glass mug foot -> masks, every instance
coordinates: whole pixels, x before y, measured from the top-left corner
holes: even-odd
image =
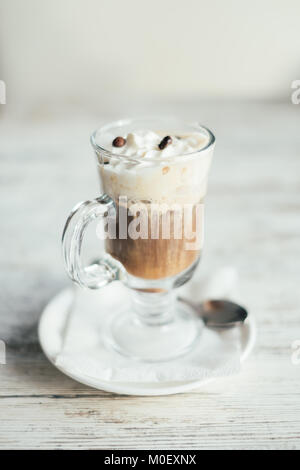
[[[195,313],[193,309],[178,301],[174,301],[172,308],[172,318],[167,318],[162,323],[162,319],[156,319],[154,324],[147,316],[143,318],[139,315],[135,313],[132,307],[122,309],[114,314],[107,325],[105,335],[105,344],[119,353],[134,360],[148,362],[159,362],[168,361],[184,355],[190,351],[199,337],[203,327],[203,322]],[[161,310],[162,317],[166,311]]]

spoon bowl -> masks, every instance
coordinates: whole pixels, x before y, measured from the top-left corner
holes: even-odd
[[[247,310],[243,307],[233,302],[226,300],[216,300],[218,299],[207,300],[199,304],[194,303],[186,299],[180,298],[179,300],[187,304],[193,308],[202,319],[207,326],[213,328],[227,328],[236,326],[244,322],[248,315]]]

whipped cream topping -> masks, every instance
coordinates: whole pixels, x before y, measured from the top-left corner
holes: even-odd
[[[103,154],[104,164],[99,163],[99,172],[104,192],[116,200],[120,196],[125,196],[130,200],[137,201],[141,200],[159,204],[190,203],[197,203],[202,200],[206,192],[207,177],[213,150],[213,146],[207,146],[210,137],[199,132],[171,134],[163,131],[141,130],[120,136],[127,141],[124,146],[114,147],[113,140],[118,136],[106,135],[100,145],[114,155],[108,158]],[[167,134],[171,136],[172,141],[166,147],[161,150],[158,145]],[[196,153],[203,148],[202,152]]]
[[[123,147],[114,147],[112,141],[107,145],[107,149],[112,153],[145,160],[162,159],[192,153],[206,146],[209,138],[199,133],[193,133],[185,135],[181,135],[171,136],[172,142],[163,149],[159,150],[159,145],[162,140],[162,138],[169,134],[161,132],[162,131],[157,132],[146,130],[140,130],[122,137],[127,140]]]

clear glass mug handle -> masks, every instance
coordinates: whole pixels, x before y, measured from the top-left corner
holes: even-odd
[[[91,222],[98,218],[102,219],[106,216],[115,217],[115,206],[113,201],[108,195],[103,195],[98,198],[80,203],[73,208],[66,222],[63,232],[62,239],[63,257],[66,270],[71,279],[80,286],[92,289],[97,289],[102,287],[114,280],[122,279],[124,272],[124,267],[108,254],[104,252],[97,262],[89,266],[83,266],[81,252],[85,232]]]

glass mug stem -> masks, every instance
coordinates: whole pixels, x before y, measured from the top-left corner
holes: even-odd
[[[137,320],[142,324],[150,326],[160,326],[165,325],[173,321],[174,317],[175,298],[175,294],[173,290],[170,290],[162,292],[144,292],[132,291],[131,298],[131,302],[132,308]]]

